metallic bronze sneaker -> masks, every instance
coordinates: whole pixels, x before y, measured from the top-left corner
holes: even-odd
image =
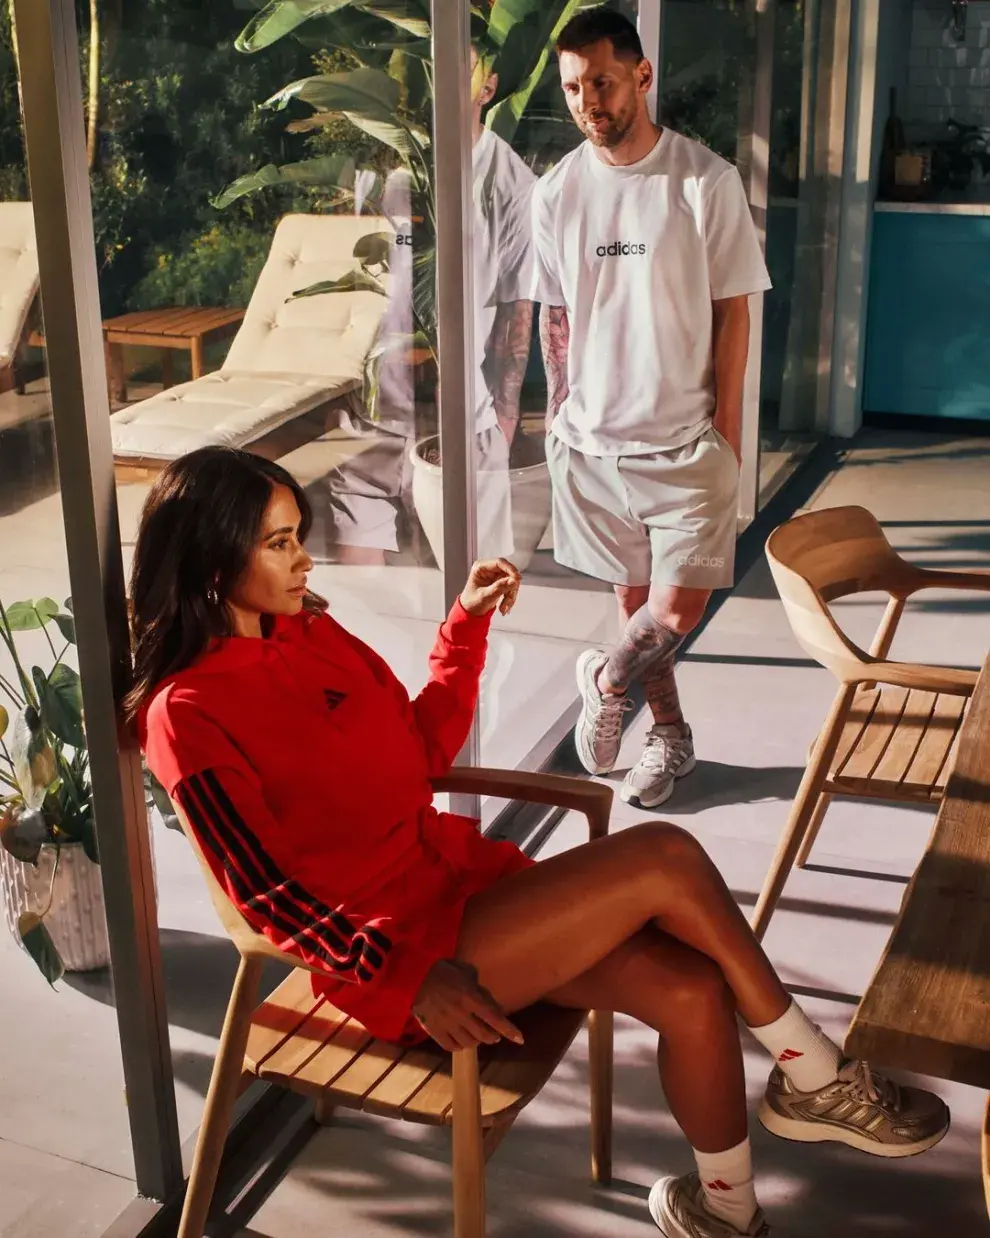
[[[778,1067],[772,1073],[758,1115],[763,1125],[772,1133],[786,1139],[801,1142],[837,1141],[879,1157],[895,1158],[916,1155],[938,1144],[949,1129],[950,1117],[945,1103],[931,1092],[901,1085],[873,1072],[864,1061],[846,1061],[834,1082],[815,1092],[799,1092]]]
[[[664,1238],[769,1238],[770,1229],[761,1210],[757,1212],[747,1229],[741,1230],[709,1212],[704,1203],[704,1195],[699,1176],[695,1171],[681,1178],[665,1178],[658,1181],[652,1189],[649,1198],[650,1212]]]

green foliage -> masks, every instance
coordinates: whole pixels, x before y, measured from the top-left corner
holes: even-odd
[[[12,708],[0,705],[0,844],[18,861],[35,865],[43,847],[79,843],[93,862],[99,863],[79,674],[63,660],[76,638],[70,598],[62,608],[50,597],[0,606],[0,640],[15,671],[13,682],[0,674],[0,692]],[[32,914],[19,926],[23,943],[51,984],[62,974],[62,962],[43,922],[48,909],[39,916]],[[34,664],[29,675],[17,644],[18,634],[37,631],[45,636],[54,663],[47,671]],[[52,883],[58,864],[57,853]]]
[[[149,309],[165,305],[186,306],[246,306],[259,276],[271,244],[271,230],[236,222],[227,228],[215,225],[202,235],[182,239],[174,251],[163,247],[155,252],[153,269],[136,284],[129,296],[128,303],[134,309]]]
[[[269,51],[288,35],[309,45],[323,44],[337,49],[319,65],[321,73],[292,81],[267,99],[264,108],[293,115],[286,132],[332,132],[335,158],[277,165],[270,163],[232,182],[215,201],[222,206],[242,202],[248,196],[293,184],[321,188],[336,205],[354,202],[356,166],[376,172],[375,190],[368,197],[380,207],[382,175],[398,166],[407,172],[414,251],[412,305],[415,337],[436,355],[435,273],[436,219],[432,158],[429,151],[432,128],[432,67],[430,61],[428,0],[269,0],[237,39],[237,47],[244,52]],[[548,84],[552,40],[584,0],[495,0],[472,8],[472,40],[482,63],[472,87],[480,87],[487,70],[499,75],[499,92],[486,121],[505,140],[511,140],[528,106]],[[305,290],[302,295],[319,295],[378,286],[366,255],[355,252],[355,269],[349,276]],[[340,159],[341,123],[378,146],[377,158],[352,163]],[[374,415],[378,388],[377,369],[382,357],[402,344],[391,339],[385,348],[374,349],[366,370],[365,406]]]

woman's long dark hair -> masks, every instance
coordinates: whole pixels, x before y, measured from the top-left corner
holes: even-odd
[[[244,571],[257,541],[274,486],[283,485],[292,491],[302,516],[298,537],[304,541],[312,525],[312,510],[305,492],[287,471],[275,463],[238,450],[206,446],[170,463],[156,479],[143,508],[131,576],[131,621],[134,670],[133,684],[124,701],[124,717],[132,723],[157,683],[189,665],[204,652],[212,638],[231,634],[226,602]],[[324,609],[325,603],[310,594],[305,601],[308,609]]]

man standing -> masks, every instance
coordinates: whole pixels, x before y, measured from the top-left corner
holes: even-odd
[[[702,618],[713,589],[732,587],[743,388],[749,341],[748,296],[771,286],[736,168],[697,142],[651,123],[646,102],[654,76],[633,24],[609,8],[582,11],[565,27],[557,43],[562,87],[572,116],[588,140],[542,177],[533,194],[536,299],[542,301],[541,333],[548,384],[547,450],[554,491],[554,544],[558,562],[614,585],[623,631],[611,654],[588,649],[576,668],[584,706],[574,735],[580,760],[589,772],[602,775],[615,768],[630,684],[641,680],[654,720],[640,759],[625,779],[620,796],[649,808],[664,802],[695,763],[691,729],[682,716],[674,674],[674,653]]]
[[[474,380],[479,557],[511,556],[513,549],[509,479],[509,449],[518,428],[521,390],[530,351],[533,307],[530,297],[532,282],[531,195],[536,177],[509,145],[482,125],[482,113],[497,89],[498,76],[487,72],[483,59],[472,48],[473,154],[473,264],[475,376]],[[409,349],[402,347],[383,359],[379,378],[381,418],[372,426],[363,417],[352,428],[358,435],[372,438],[368,447],[334,470],[329,479],[338,558],[344,564],[384,565],[386,552],[399,550],[398,520],[411,501],[409,452],[417,435],[413,371],[404,358]],[[381,326],[382,337],[411,342],[413,331],[413,234],[406,222],[412,214],[408,173],[402,168],[387,179],[382,210],[398,227],[390,263],[389,303]]]

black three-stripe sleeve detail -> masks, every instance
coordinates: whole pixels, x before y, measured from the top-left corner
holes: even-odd
[[[356,928],[349,918],[316,898],[295,879],[286,878],[250,828],[215,769],[182,780],[175,793],[203,845],[212,853],[227,875],[233,894],[244,910],[268,922],[277,933],[313,955],[337,974],[352,972],[360,981],[370,981],[381,967],[393,943],[382,931],[370,925]]]

